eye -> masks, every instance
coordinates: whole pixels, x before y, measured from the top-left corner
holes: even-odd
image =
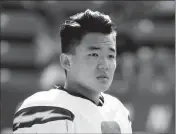
[[[114,59],[116,57],[114,55],[110,55],[108,56],[110,59]]]
[[[90,54],[89,55],[89,56],[98,57],[98,54],[94,53]]]

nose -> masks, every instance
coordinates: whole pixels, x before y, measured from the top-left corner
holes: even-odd
[[[108,69],[108,62],[106,58],[100,58],[98,65],[98,69],[103,71],[107,71]]]

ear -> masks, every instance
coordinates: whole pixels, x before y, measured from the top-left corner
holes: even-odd
[[[63,52],[60,56],[60,61],[61,65],[65,70],[69,71],[71,66],[71,55],[68,55],[64,53]]]

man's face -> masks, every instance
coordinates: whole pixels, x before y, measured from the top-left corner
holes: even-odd
[[[112,82],[114,74],[116,67],[116,42],[115,35],[113,34],[90,33],[89,33],[84,36],[81,43],[77,48],[76,46],[76,53],[72,58],[72,63],[73,63],[70,70],[71,77],[74,81],[82,86],[90,89],[97,92],[103,92],[107,90],[110,86]]]

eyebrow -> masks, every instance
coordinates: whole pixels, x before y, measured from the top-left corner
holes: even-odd
[[[88,49],[91,50],[101,50],[101,48],[99,47],[93,46],[89,46]],[[108,49],[112,52],[116,53],[115,52],[117,51],[113,48],[109,47]]]

